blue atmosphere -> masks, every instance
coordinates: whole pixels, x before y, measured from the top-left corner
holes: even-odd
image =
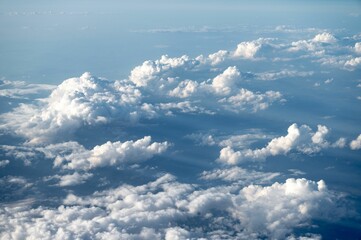
[[[265,239],[361,239],[361,1],[189,1],[69,1],[17,1],[3,0],[0,6],[0,239]]]

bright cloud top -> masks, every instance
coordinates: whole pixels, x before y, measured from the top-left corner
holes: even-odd
[[[199,238],[217,238],[218,234],[230,237],[234,234],[233,228],[237,228],[237,237],[242,238],[251,238],[265,236],[276,239],[283,238],[295,228],[302,224],[308,224],[312,217],[326,218],[331,214],[334,198],[323,181],[315,182],[304,179],[289,179],[284,183],[277,183],[264,187],[256,185],[250,185],[239,190],[228,187],[219,187],[204,189],[197,189],[195,185],[178,183],[173,176],[166,174],[155,181],[141,186],[123,185],[116,188],[98,192],[89,196],[79,197],[73,194],[69,194],[63,205],[55,209],[39,207],[30,211],[26,208],[14,208],[8,207],[0,211],[1,231],[1,238],[11,238],[28,237],[46,239],[86,238],[92,236],[97,239],[114,238],[138,239],[181,237],[185,236]],[[183,229],[177,226],[181,222],[205,222],[209,227],[209,231],[200,231],[196,224],[184,225]]]
[[[272,139],[265,147],[258,149],[245,149],[238,151],[234,151],[233,147],[227,146],[220,151],[220,155],[218,161],[228,164],[236,164],[248,161],[258,161],[263,160],[270,156],[284,155],[292,150],[296,150],[303,153],[308,154],[318,152],[323,148],[332,147],[337,147],[342,148],[345,144],[343,138],[339,139],[336,143],[332,144],[326,141],[325,138],[329,131],[327,127],[319,124],[316,132],[312,132],[311,128],[307,125],[303,125],[299,128],[297,124],[292,124],[287,131],[287,135]]]

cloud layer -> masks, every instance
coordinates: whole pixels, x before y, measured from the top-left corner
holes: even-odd
[[[134,239],[164,238],[181,239],[185,237],[206,238],[217,238],[217,236],[245,238],[267,237],[275,239],[283,238],[291,233],[292,229],[307,224],[312,217],[325,218],[330,216],[334,198],[323,181],[315,182],[304,179],[289,179],[282,183],[277,183],[264,187],[257,185],[251,185],[238,189],[234,187],[217,187],[205,189],[197,189],[196,185],[179,183],[172,175],[167,174],[152,182],[140,186],[122,185],[116,188],[98,192],[88,196],[80,197],[70,193],[59,208],[46,208],[40,207],[32,209],[11,207],[3,208],[0,213],[1,231],[1,238],[15,238],[28,237],[46,239],[68,239],[93,237],[97,239],[117,239],[121,238]],[[208,231],[202,231],[196,226],[200,224],[208,224]]]

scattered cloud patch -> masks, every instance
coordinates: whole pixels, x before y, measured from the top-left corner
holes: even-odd
[[[4,167],[10,163],[10,161],[8,160],[0,160],[0,168]]]
[[[235,151],[231,146],[225,146],[220,152],[218,160],[219,162],[233,165],[248,161],[261,161],[270,156],[285,155],[293,150],[306,154],[311,154],[316,153],[328,147],[335,147],[342,148],[345,143],[345,139],[341,138],[334,144],[329,143],[325,138],[329,131],[328,127],[318,124],[316,132],[312,132],[312,130],[308,125],[303,125],[299,128],[297,124],[292,124],[287,131],[287,135],[272,139],[265,147],[257,149],[243,149],[239,151]]]
[[[160,143],[156,142],[151,142],[151,136],[147,136],[136,141],[116,142],[111,142],[109,141],[101,145],[96,145],[93,149],[89,150],[80,145],[78,145],[74,151],[69,154],[60,154],[55,157],[54,165],[58,167],[60,166],[67,169],[75,169],[88,170],[94,168],[108,166],[122,166],[141,162],[149,159],[156,155],[163,153],[169,146],[169,142],[164,142]]]
[[[361,149],[361,133],[356,139],[351,141],[350,146],[351,149],[353,150],[357,150]]]

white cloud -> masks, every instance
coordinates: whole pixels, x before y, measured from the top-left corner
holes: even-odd
[[[234,135],[230,136],[225,139],[220,141],[218,144],[219,146],[224,147],[229,146],[235,148],[244,148],[249,147],[249,145],[261,139],[266,139],[270,137],[264,134],[260,133],[255,132],[257,133],[251,133],[239,135]]]
[[[151,60],[146,61],[141,65],[134,68],[131,72],[129,79],[138,87],[144,87],[150,84],[154,84],[158,87],[162,87],[162,84],[166,84],[167,78],[169,74],[176,69],[184,70],[186,71],[191,69],[200,64],[200,62],[185,55],[181,57],[177,58],[171,58],[164,54],[159,60],[153,61],[149,61]]]
[[[308,40],[302,40],[296,41],[291,43],[291,47],[288,50],[292,52],[295,52],[303,50],[312,52],[315,54],[313,55],[318,55],[323,56],[324,52],[322,44],[325,43],[331,44],[332,43],[336,43],[337,39],[331,34],[327,32],[322,32],[324,33],[318,34],[312,39]]]
[[[57,175],[53,177],[59,179],[59,181],[58,185],[62,187],[78,185],[83,183],[87,180],[93,176],[93,174],[89,173],[80,174],[77,172],[72,173],[74,174],[62,175],[63,176]]]
[[[184,80],[178,84],[178,86],[169,92],[169,95],[174,97],[185,98],[192,96],[197,90],[199,84],[197,82],[190,80]]]
[[[231,67],[228,67],[225,71],[214,78],[211,85],[216,94],[222,95],[226,95],[230,94],[232,89],[234,88],[236,80],[240,76],[240,72],[238,70],[235,66]]]
[[[322,32],[324,33],[318,34],[312,39],[313,42],[328,43],[335,43],[337,40],[333,35],[327,32]]]
[[[0,237],[5,239],[18,237],[40,239],[82,239],[91,237],[97,239],[117,239],[121,238],[132,239],[175,239],[200,238],[211,239],[221,235],[225,238],[230,238],[236,234],[244,239],[266,237],[276,239],[285,238],[293,229],[302,226],[309,226],[310,220],[314,218],[327,220],[331,214],[333,219],[337,217],[336,198],[327,188],[323,181],[316,182],[304,179],[287,179],[285,183],[275,183],[269,186],[250,185],[245,187],[235,185],[231,187],[223,186],[202,189],[192,184],[184,184],[177,182],[173,176],[167,174],[152,182],[140,186],[124,185],[115,188],[97,192],[91,195],[81,197],[70,193],[66,198],[63,205],[55,208],[38,207],[34,208],[24,206],[20,208],[8,206],[0,211]],[[208,231],[199,231],[205,227]]]
[[[0,160],[0,168],[4,167],[10,163],[10,161],[8,160]]]
[[[303,153],[308,154],[316,153],[320,151],[324,148],[333,147],[340,147],[344,140],[340,140],[333,145],[326,141],[325,138],[329,131],[327,127],[322,125],[318,125],[317,131],[313,133],[310,127],[306,125],[302,125],[301,127],[298,127],[297,124],[292,124],[287,131],[289,133],[285,136],[278,137],[271,140],[265,147],[258,149],[244,149],[239,151],[235,151],[231,146],[227,146],[220,150],[220,154],[218,161],[228,164],[236,164],[241,163],[247,161],[260,161],[270,156],[285,155],[292,150],[296,150]]]
[[[280,92],[272,91],[268,91],[264,93],[255,93],[247,89],[241,88],[238,93],[230,97],[226,98],[220,100],[220,103],[227,103],[224,106],[226,109],[237,112],[241,111],[245,111],[247,109],[251,109],[255,112],[261,110],[265,110],[274,102],[281,99],[282,95]]]
[[[3,129],[12,130],[17,134],[28,139],[30,143],[36,144],[62,140],[70,137],[72,133],[82,126],[87,125],[103,124],[111,121],[115,118],[119,118],[128,119],[132,118],[132,112],[135,111],[134,107],[140,100],[141,95],[139,90],[122,82],[111,82],[103,79],[92,77],[89,73],[85,73],[80,77],[66,80],[55,89],[48,98],[44,99],[36,105],[26,104],[21,105],[12,112],[2,115],[7,122],[1,126]]]
[[[361,133],[356,139],[351,141],[350,146],[350,147],[352,150],[356,150],[361,149]]]
[[[27,99],[30,97],[35,97],[40,95],[45,94],[56,88],[56,86],[47,84],[27,84],[26,82],[22,81],[16,81],[0,80],[0,96],[5,97],[20,99]]]
[[[242,42],[238,44],[236,49],[233,53],[233,56],[236,57],[241,57],[247,59],[253,59],[262,46],[262,39],[259,39],[259,40],[247,42]]]
[[[357,58],[353,58],[345,62],[344,66],[347,67],[349,67],[354,68],[359,66],[360,64],[361,66],[361,57],[355,57]]]
[[[156,142],[151,142],[150,135],[136,141],[116,142],[111,142],[109,141],[101,145],[98,145],[89,151],[80,145],[74,151],[69,154],[60,154],[56,156],[54,163],[55,166],[61,166],[68,169],[81,169],[86,170],[99,167],[110,166],[121,166],[141,162],[149,159],[156,155],[163,153],[169,146],[169,142],[164,142],[160,143]],[[45,150],[54,149],[58,149],[58,147],[51,146]]]
[[[233,217],[238,218],[248,231],[261,232],[273,239],[283,239],[290,231],[291,226],[296,226],[304,223],[314,216],[322,216],[332,205],[329,199],[330,195],[324,181],[315,182],[304,179],[291,179],[286,180],[285,184],[276,183],[270,186],[264,187],[251,185],[242,189],[234,201],[235,208],[232,212]]]
[[[356,42],[358,43],[355,43],[354,49],[356,53],[361,54],[361,42]]]
[[[313,143],[318,144],[325,144],[325,142],[324,138],[328,133],[329,131],[327,127],[322,125],[318,125],[317,128],[318,128],[317,132],[313,135],[311,139]]]
[[[224,50],[220,50],[217,52],[209,55],[208,58],[210,61],[211,65],[216,65],[222,62],[223,62],[230,57],[230,53],[228,51]]]
[[[184,240],[189,239],[190,235],[190,233],[186,230],[179,227],[173,227],[175,228],[170,228],[166,229],[165,240]]]

